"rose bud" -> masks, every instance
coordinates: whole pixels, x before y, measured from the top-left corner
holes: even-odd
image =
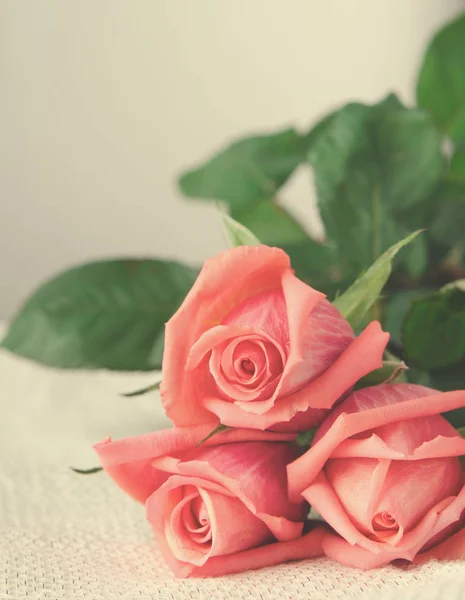
[[[217,575],[266,566],[289,560],[321,555],[321,531],[314,530],[302,538],[303,522],[309,508],[301,497],[294,504],[287,499],[286,465],[298,456],[299,451],[290,434],[235,429],[218,433],[197,445],[212,429],[212,423],[196,427],[172,429],[114,441],[109,439],[95,446],[103,468],[123,490],[145,505],[147,518],[152,527],[161,552],[168,565],[178,577]]]
[[[383,384],[354,392],[341,403],[322,424],[310,449],[288,467],[290,498],[296,501],[301,494],[337,533],[324,535],[323,546],[326,555],[344,564],[368,569],[386,564],[396,559],[413,560],[417,554],[437,546],[461,526],[461,515],[465,508],[464,479],[459,456],[465,453],[465,441],[440,413],[465,406],[465,391],[441,393],[425,387],[409,384]],[[453,542],[447,552],[452,553]]]
[[[381,330],[379,323],[373,321],[356,340],[349,324],[323,294],[302,282],[294,275],[289,258],[281,249],[264,246],[233,248],[206,262],[196,282],[180,308],[166,325],[161,392],[162,401],[168,416],[177,427],[211,422],[215,417],[223,424],[236,427],[298,431],[310,428],[320,423],[336,401],[364,375],[381,366],[383,354],[389,335]]]

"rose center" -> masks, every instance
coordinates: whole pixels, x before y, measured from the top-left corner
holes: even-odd
[[[201,496],[197,490],[192,491],[190,486],[186,486],[184,490],[184,497],[179,506],[180,510],[179,517],[179,521],[181,529],[175,526],[178,530],[184,529],[184,535],[194,544],[198,546],[206,544],[211,545],[212,532],[211,531],[210,521],[207,508]]]
[[[399,529],[399,526],[396,520],[391,514],[386,511],[378,513],[373,517],[372,521],[373,531],[379,531],[392,530]]]
[[[255,374],[255,364],[248,358],[242,360],[240,364],[242,369],[246,374],[251,375]]]
[[[210,525],[208,515],[201,497],[197,496],[185,507],[190,513],[187,514],[186,525],[188,530],[194,533],[206,533],[208,530]]]

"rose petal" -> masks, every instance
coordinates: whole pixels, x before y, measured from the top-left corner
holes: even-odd
[[[358,391],[353,394],[334,410],[335,415],[331,415],[329,428],[325,422],[322,426],[323,434],[316,437],[316,441],[309,451],[288,466],[289,491],[290,497],[295,499],[312,481],[323,467],[326,461],[343,441],[357,434],[372,430],[387,424],[422,417],[434,415],[465,406],[465,391],[446,392],[429,395],[426,402],[425,396],[399,401],[395,404],[386,403],[385,405],[367,409],[357,413],[347,414],[344,410],[349,410],[356,397],[369,399],[370,395],[383,396],[388,399],[390,395],[403,392],[401,386],[408,388],[419,388],[416,393],[423,393],[423,387],[406,384],[384,384],[375,388],[367,388]]]
[[[438,517],[434,525],[430,530],[428,538],[425,543],[420,543],[416,549],[415,554],[424,548],[428,548],[431,541],[435,543],[443,539],[442,536],[448,532],[450,533],[454,524],[459,525],[462,521],[465,508],[465,487],[463,487],[459,494],[455,498],[445,499],[436,507],[430,511],[437,511]]]
[[[316,327],[324,327],[324,323],[320,323],[317,319],[312,319],[313,312],[326,296],[322,293],[312,288],[294,276],[291,271],[285,271],[282,277],[282,286],[286,307],[289,330],[289,337],[290,353],[283,374],[280,391],[281,395],[287,395],[299,388],[302,384],[314,378],[317,374],[319,364],[314,366],[308,346],[312,346],[311,342],[303,338],[303,331],[310,331]]]
[[[360,459],[331,459],[326,463],[324,471],[328,481],[350,519],[365,535],[373,534],[372,521],[375,507],[378,501],[391,461],[387,460],[377,460],[364,458]]]
[[[458,433],[455,437],[445,437],[440,435],[430,441],[424,443],[418,448],[414,452],[413,458],[419,460],[428,458],[460,456],[465,455],[465,441]]]
[[[398,451],[394,450],[386,444],[387,443],[374,433],[369,437],[361,439],[355,438],[346,439],[338,446],[334,450],[331,455],[332,458],[370,458],[374,459],[399,460],[411,458]]]
[[[364,570],[368,570],[380,567],[388,564],[394,559],[392,551],[387,550],[376,553],[356,545],[352,545],[342,537],[334,534],[327,533],[323,538],[322,543],[323,552],[328,557],[344,565]]]
[[[258,569],[290,561],[315,558],[323,555],[321,543],[325,532],[324,527],[317,527],[305,535],[292,541],[272,543],[231,555],[214,557],[201,567],[197,568],[187,564],[171,561],[170,567],[178,577],[212,577],[236,573],[254,569]]]
[[[332,453],[333,458],[363,457],[370,458],[383,458],[401,460],[420,460],[430,458],[460,456],[465,454],[465,440],[447,420],[440,415],[435,415],[386,425],[376,428],[369,433],[369,437],[345,439]]]
[[[305,516],[306,508],[302,501],[296,504],[290,503],[287,497],[286,466],[298,452],[297,448],[289,444],[237,443],[232,447],[217,446],[210,448],[199,448],[187,462],[174,458],[162,457],[153,461],[154,467],[161,471],[199,478],[204,478],[229,490],[232,496],[239,498],[246,507],[267,525],[277,539],[282,540],[291,539],[300,535],[302,530],[302,522]]]
[[[257,336],[256,329],[249,327],[244,327],[219,325],[210,329],[200,336],[193,344],[190,350],[186,364],[186,370],[191,371],[197,368],[206,355],[216,346],[221,343],[238,337],[240,338],[248,336]]]
[[[249,373],[249,378],[247,382],[250,386],[250,382],[256,380],[260,373],[266,372],[267,377],[275,377],[282,374],[283,362],[281,354],[275,345],[259,339],[254,340],[247,340],[239,341],[235,345],[233,358],[236,372],[239,373],[244,377],[244,363],[250,364],[249,368],[252,367],[253,371]]]
[[[185,495],[183,500],[184,504],[181,517],[185,528],[198,543],[204,543],[211,540],[211,527],[208,519],[208,515],[201,497],[196,489],[195,495],[194,492],[187,496]]]
[[[385,480],[379,501],[374,509],[375,512],[386,512],[393,516],[400,526],[407,532],[414,527],[429,510],[440,502],[443,498],[457,495],[461,488],[462,474],[459,459],[454,458],[435,458],[412,462],[400,461],[392,461]]]
[[[318,427],[328,414],[328,409],[318,409],[310,407],[310,408],[302,412],[297,412],[289,421],[276,424],[271,426],[270,429],[274,431],[285,432],[297,432],[304,431]]]
[[[257,332],[264,333],[282,347],[289,345],[289,331],[287,310],[284,295],[282,289],[277,289],[258,294],[248,298],[230,312],[222,322],[223,325],[245,327],[249,327],[253,329]],[[289,270],[292,278],[293,276]]]
[[[436,537],[440,532],[445,530],[453,523],[459,520],[461,513],[465,507],[465,494],[463,490],[456,498],[446,498],[426,514],[416,528],[406,534],[398,546],[392,547],[387,544],[377,544],[378,552],[373,551],[366,543],[363,548],[359,545],[353,545],[343,537],[327,533],[323,538],[322,545],[325,555],[345,565],[367,570],[385,565],[397,559],[413,560],[421,548],[425,546],[429,540]],[[434,558],[434,550],[418,557],[415,562],[422,562],[430,558]],[[454,544],[444,550],[453,553]],[[442,551],[438,545],[438,556]],[[456,543],[461,542],[460,537]]]
[[[242,410],[258,415],[264,415],[272,408],[279,396],[287,395],[314,379],[332,364],[352,341],[354,336],[353,332],[349,325],[332,305],[324,299],[324,295],[303,283],[290,273],[284,273],[282,281],[286,305],[281,306],[278,292],[273,293],[270,300],[263,294],[258,298],[250,298],[233,314],[233,318],[227,318],[225,322],[237,324],[228,331],[224,326],[206,332],[194,346],[190,355],[189,368],[199,363],[206,351],[226,337],[230,339],[236,335],[243,335],[248,326],[253,322],[253,329],[271,335],[278,329],[276,323],[283,325],[282,314],[285,308],[288,312],[293,325],[289,327],[290,342],[286,341],[282,331],[274,335],[283,345],[290,345],[290,353],[285,364],[281,379],[273,388],[269,386],[258,396],[237,388],[237,383],[222,382],[218,375],[218,356],[211,365],[211,369],[222,392],[227,396],[226,400],[230,405],[229,398],[235,398],[234,411]],[[204,405],[211,408],[215,402],[225,402],[220,398],[210,395],[206,392],[208,400]],[[271,304],[275,304],[281,309],[271,318],[267,310]],[[257,400],[252,404],[242,404],[251,398]],[[265,314],[261,315],[259,308],[263,303]]]
[[[228,495],[227,491],[208,480],[172,475],[165,483],[146,500],[146,514],[162,550],[168,550],[178,560],[200,566],[213,556],[233,553],[262,544],[272,539],[270,531],[262,521],[251,513],[239,499]],[[179,495],[183,487],[191,488],[196,486],[205,506],[211,529],[211,543],[200,544],[182,528],[179,522]]]
[[[220,399],[224,395],[229,403],[231,399],[247,401],[251,399],[256,400],[263,397],[267,399],[274,397],[273,393],[276,387],[276,381],[273,385],[274,378],[270,381],[269,385],[258,391],[230,381],[221,373],[222,354],[228,351],[228,346],[249,341],[263,342],[271,346],[270,358],[274,372],[281,370],[276,368],[276,362],[285,361],[285,355],[282,349],[276,346],[272,339],[265,334],[258,334],[254,329],[246,327],[233,327],[219,326],[206,331],[193,346],[189,354],[187,369],[199,374],[199,380],[197,384],[197,392],[201,387],[204,395],[212,394]],[[209,370],[205,369],[206,364],[202,363],[210,353]]]
[[[284,272],[290,268],[289,256],[278,248],[242,246],[227,251],[205,262],[200,275],[180,308],[166,325],[163,365],[163,381],[161,387],[161,398],[168,416],[177,426],[192,425],[212,421],[212,416],[203,405],[203,395],[207,381],[199,380],[199,373],[185,370],[190,349],[205,331],[221,323],[231,311],[247,298],[263,292],[281,289],[281,278]]]
[[[383,353],[390,335],[382,331],[378,322],[372,322],[353,342],[324,374],[306,387],[299,391],[284,398],[280,398],[263,414],[253,416],[253,427],[259,429],[267,429],[277,423],[281,424],[286,423],[300,412],[316,409],[330,409],[342,394],[364,375],[381,366]],[[237,405],[211,396],[205,398],[204,404],[208,409],[219,417],[222,423],[235,427],[243,427],[250,426],[251,419],[247,411],[255,411],[257,403],[243,404]],[[308,419],[300,419],[301,426],[308,424]]]
[[[266,400],[272,399],[281,373],[284,355],[276,346],[256,335],[249,334],[233,341],[225,348],[221,344],[213,349],[209,363],[211,373],[220,394],[228,400],[232,400],[248,402],[253,401],[258,404],[262,398]],[[232,363],[227,369],[223,367],[225,355],[231,346],[233,347],[232,358],[240,361],[246,359],[251,362],[257,370],[257,375],[245,382],[241,381],[235,371]],[[241,357],[240,352],[246,353]],[[234,357],[238,354],[238,358]]]
[[[452,497],[447,498],[434,507],[430,509],[416,527],[404,535],[398,544],[393,546],[388,543],[374,541],[366,537],[351,524],[342,506],[333,504],[332,499],[334,495],[329,495],[330,504],[325,505],[323,497],[318,497],[318,504],[311,503],[325,520],[329,516],[328,520],[331,525],[340,535],[335,537],[338,541],[332,539],[327,543],[324,539],[323,546],[326,555],[346,565],[362,568],[371,568],[385,564],[397,559],[413,560],[415,556],[431,537],[459,518],[456,514],[453,505],[456,499]],[[321,482],[320,475],[309,489],[309,501],[313,494],[312,488]],[[332,491],[328,484],[328,489]]]
[[[113,441],[109,438],[94,446],[103,467],[116,483],[127,493],[140,502],[144,502],[166,480],[167,474],[152,467],[152,460],[159,456],[176,454],[194,448],[198,442],[207,436],[218,424],[214,422],[194,427],[169,429]],[[295,439],[295,434],[265,432],[249,429],[230,429],[216,434],[201,444],[207,446],[213,446],[219,444],[227,444],[242,441],[289,441]]]
[[[338,398],[363,376],[382,365],[382,355],[389,339],[389,333],[383,331],[378,321],[372,321],[321,377],[317,379],[309,389],[311,397],[310,405],[315,408],[321,408],[330,409]]]
[[[211,556],[217,556],[239,552],[272,540],[272,536],[269,529],[264,522],[252,513],[248,509],[238,498],[233,498],[214,492],[204,492],[205,499],[208,498],[208,510],[211,520],[213,535],[213,543]]]
[[[330,485],[324,472],[320,472],[311,485],[306,488],[302,495],[310,504],[327,522],[331,523],[331,527],[339,533],[346,541],[351,546],[362,542],[368,550],[375,553],[380,551],[379,544],[365,537],[350,520],[339,499]]]
[[[290,355],[283,374],[282,385],[279,393],[283,396],[297,391],[304,385],[312,381],[330,367],[341,354],[352,342],[355,336],[353,331],[349,324],[332,304],[325,299],[325,295],[307,285],[295,277],[289,272],[284,272],[282,280],[283,290],[286,303],[289,324],[290,344]]]
[[[416,556],[413,562],[416,564],[422,564],[431,560],[444,560],[448,561],[457,560],[463,560],[465,557],[465,528],[462,529],[431,549]]]
[[[459,524],[465,505],[465,490],[454,497],[461,485],[462,475],[458,460],[452,454],[462,447],[455,431],[437,414],[463,406],[465,399],[465,391],[439,394],[429,389],[407,384],[388,384],[357,391],[343,401],[323,423],[310,450],[303,456],[288,467],[290,498],[303,485],[310,483],[301,493],[342,537],[334,536],[325,538],[323,544],[326,555],[348,565],[369,568],[386,564],[398,558],[412,560],[420,550],[438,542]],[[368,497],[361,492],[363,481],[350,472],[350,464],[360,467],[370,463],[375,450],[381,450],[382,456],[392,458],[396,455],[402,459],[392,461],[381,490],[377,492],[377,501],[363,499]],[[363,506],[369,504],[373,530],[380,541],[374,541],[372,535],[365,537],[367,521],[363,522],[363,507],[356,504],[357,492]],[[438,448],[446,457],[419,459],[419,454],[427,455]],[[331,486],[321,469],[325,464],[331,478]],[[417,459],[410,463],[404,458],[411,454]],[[344,484],[353,481],[354,491]],[[347,458],[362,454],[366,458]],[[341,466],[334,472],[335,465]],[[341,498],[336,497],[334,488]],[[371,475],[365,481],[374,479]]]
[[[260,362],[260,357],[254,357],[255,361],[250,359],[250,353],[245,354],[241,353],[241,348],[237,349],[244,341],[239,338],[230,342],[221,354],[219,362],[219,366],[221,371],[230,382],[236,382],[245,388],[256,387],[257,383],[268,380],[271,376],[269,361],[266,352],[266,345],[257,335],[253,342],[254,347],[253,352],[262,352],[264,360]],[[248,365],[248,371],[244,364],[244,360]],[[218,347],[214,352],[218,350],[218,355],[220,350]],[[262,363],[257,366],[257,362]],[[281,357],[279,357],[282,364]]]
[[[338,416],[344,413],[349,414],[362,412],[391,404],[396,404],[413,399],[437,394],[438,392],[430,388],[413,384],[380,384],[375,386],[364,388],[348,395],[341,404],[334,408],[322,424],[315,437],[315,443],[326,433],[336,420]],[[363,434],[356,439],[363,439],[367,434]]]
[[[387,443],[389,447],[401,453],[405,456],[412,456],[418,448],[424,444],[433,440],[439,436],[443,436],[451,438],[456,438],[465,442],[457,432],[454,427],[447,422],[445,418],[439,415],[434,415],[391,424],[384,425],[376,429],[374,433]]]
[[[175,557],[179,560],[183,560],[191,562],[196,565],[202,565],[208,558],[211,551],[211,541],[202,543],[198,541],[197,537],[186,531],[182,516],[186,505],[199,495],[197,490],[192,486],[186,485],[186,488],[195,489],[192,493],[183,497],[183,488],[179,487],[171,490],[171,493],[164,493],[164,502],[162,506],[158,506],[158,514],[160,518],[160,531],[165,535],[167,543]]]

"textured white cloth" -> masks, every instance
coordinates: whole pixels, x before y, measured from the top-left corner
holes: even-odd
[[[465,596],[465,563],[432,563],[419,567],[400,568],[388,567],[366,573],[343,567],[325,559],[298,562],[220,578],[175,580],[163,563],[144,517],[144,509],[120,492],[103,473],[81,477],[69,470],[69,465],[86,468],[98,464],[90,445],[109,434],[116,438],[166,426],[167,422],[155,394],[134,398],[122,398],[117,394],[146,385],[154,380],[153,374],[72,373],[43,368],[0,351],[0,599],[86,600],[211,599],[313,600],[351,598],[389,600],[462,600]]]

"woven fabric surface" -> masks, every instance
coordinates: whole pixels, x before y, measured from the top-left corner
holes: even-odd
[[[91,445],[109,434],[118,437],[165,427],[167,423],[155,394],[137,398],[122,398],[120,392],[139,388],[154,380],[153,374],[118,374],[102,372],[61,372],[37,366],[0,351],[0,599],[82,600],[215,599],[330,599],[350,598],[390,600],[398,599],[415,600],[462,599],[465,587],[465,563],[430,563],[421,567],[388,567],[366,573],[343,567],[326,559],[296,562],[221,578],[176,580],[163,563],[144,517],[144,509],[121,493],[103,473],[86,476],[74,474],[68,466],[87,468],[97,465]]]

